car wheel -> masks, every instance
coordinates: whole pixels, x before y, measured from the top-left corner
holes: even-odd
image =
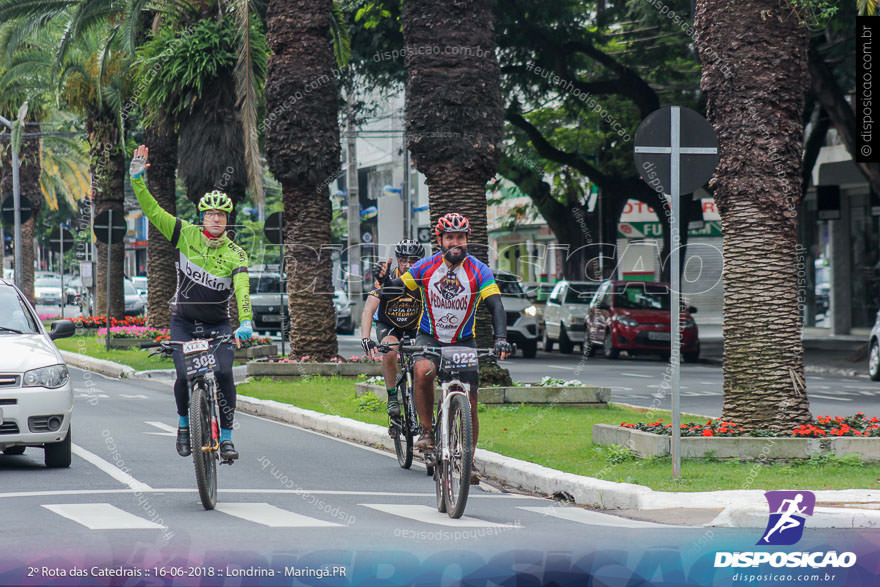
[[[69,429],[67,434],[62,441],[54,443],[47,443],[45,446],[45,456],[44,461],[47,468],[66,468],[70,466],[71,462],[71,430]]]
[[[564,354],[572,354],[574,345],[568,336],[565,328],[562,324],[560,328],[559,348],[560,352]]]
[[[619,354],[619,350],[615,348],[614,349],[612,335],[610,329],[606,331],[605,336],[603,340],[603,356],[607,359],[616,359]]]
[[[700,348],[698,344],[695,350],[683,353],[683,358],[685,362],[690,363],[694,363],[699,361]]]
[[[13,455],[21,455],[25,452],[26,446],[12,446],[7,448],[3,450],[3,454],[12,456]]]
[[[537,339],[532,341],[526,341],[521,344],[522,353],[524,358],[535,358],[537,351]]]
[[[546,330],[545,330],[542,347],[545,352],[552,352],[553,348],[554,342],[549,336]]]
[[[872,381],[880,381],[880,344],[875,340],[871,345],[869,356],[868,373]]]

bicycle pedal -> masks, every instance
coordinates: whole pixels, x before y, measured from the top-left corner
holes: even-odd
[[[233,459],[221,459],[220,462],[221,466],[223,464],[233,465],[234,461]]]

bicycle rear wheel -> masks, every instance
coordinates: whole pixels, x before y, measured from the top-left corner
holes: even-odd
[[[406,469],[410,469],[413,459],[413,423],[410,417],[412,413],[411,407],[412,397],[410,390],[407,389],[405,379],[398,387],[398,394],[401,400],[400,431],[394,438],[395,450],[400,467]]]
[[[435,495],[438,512],[443,513],[447,512],[446,492],[443,485],[442,437],[435,431],[436,436],[435,441],[435,447],[433,453],[433,461],[436,465],[430,468],[429,474],[432,475],[435,482]],[[436,431],[441,430],[442,423],[442,419],[438,416],[434,429]]]
[[[470,480],[473,458],[473,435],[470,405],[469,399],[463,395],[456,395],[451,399],[448,422],[444,423],[448,430],[449,448],[449,459],[442,462],[440,469],[441,473],[440,477],[449,516],[453,518],[461,517],[465,509],[470,486]]]
[[[208,401],[209,388],[203,380],[194,384],[190,401],[191,446],[195,472],[199,494],[203,507],[209,511],[215,508],[217,495],[217,452],[214,448],[215,442],[212,432],[212,416]]]

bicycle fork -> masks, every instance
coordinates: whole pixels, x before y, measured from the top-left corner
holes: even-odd
[[[442,424],[440,428],[440,446],[441,450],[440,455],[441,460],[447,461],[451,458],[448,421],[449,413],[449,408],[453,398],[458,394],[468,398],[469,385],[458,380],[442,383],[442,388],[443,398],[440,409],[440,420]],[[457,386],[461,390],[449,391],[449,387]],[[470,417],[469,413],[466,417]]]

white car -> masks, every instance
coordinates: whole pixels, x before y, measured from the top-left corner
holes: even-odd
[[[145,313],[146,300],[138,291],[130,279],[124,279],[124,300],[125,316],[139,316]]]
[[[583,348],[585,337],[585,320],[589,305],[601,282],[576,281],[562,280],[557,282],[545,304],[544,313],[544,337],[543,346],[545,351],[551,351],[554,343],[558,342],[560,352],[567,354],[572,353],[574,345],[579,345]]]
[[[47,332],[24,295],[10,281],[0,280],[0,450],[7,455],[20,455],[30,446],[43,447],[46,466],[52,468],[69,467],[71,460],[71,440],[70,427],[73,404],[73,389],[66,364],[52,340],[73,335],[76,329],[71,321],[63,320],[54,323],[51,331]]]
[[[34,296],[36,304],[61,306],[62,299],[61,278],[57,277],[43,276],[45,277],[36,277],[34,284]]]

